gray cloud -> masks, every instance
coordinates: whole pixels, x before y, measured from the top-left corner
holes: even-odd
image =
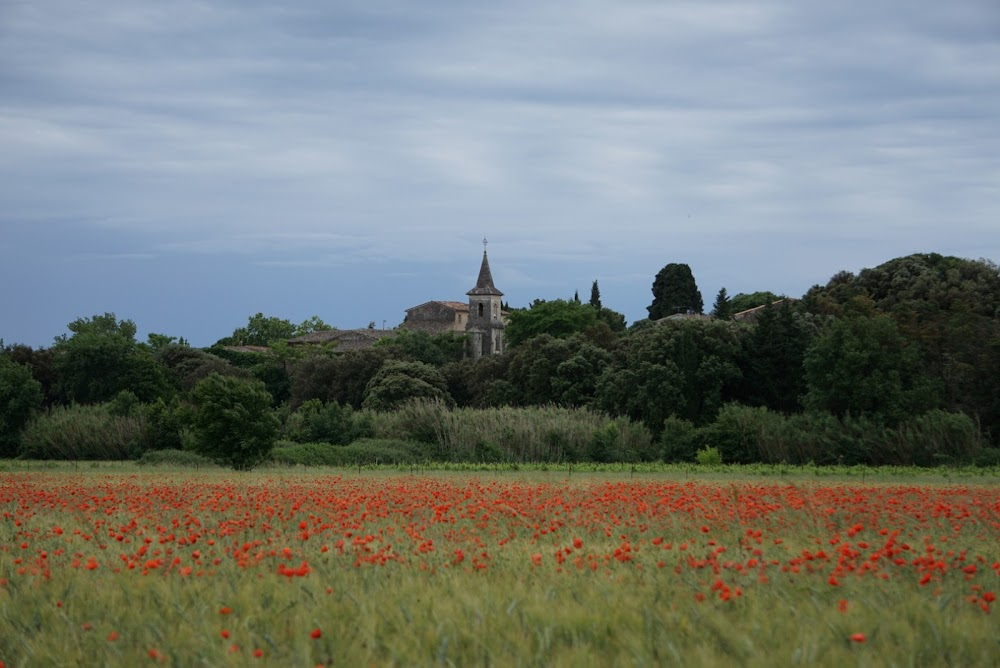
[[[18,244],[30,244],[47,272],[74,251],[49,241],[44,230],[56,220],[90,239],[116,239],[114,249],[88,249],[86,253],[184,259],[202,256],[245,258],[247,271],[350,267],[354,272],[432,274],[443,263],[457,282],[468,272],[455,258],[475,257],[478,236],[486,232],[509,267],[493,270],[526,291],[517,302],[584,289],[595,276],[621,287],[619,309],[641,318],[653,275],[666,261],[690,261],[706,292],[751,290],[800,291],[832,274],[919,250],[1000,258],[996,224],[1000,207],[1000,8],[991,0],[820,3],[785,0],[676,2],[589,0],[497,3],[393,2],[298,3],[39,0],[3,6],[0,16],[0,227],[19,226]],[[0,245],[5,267],[19,251]],[[355,308],[345,293],[339,309]]]

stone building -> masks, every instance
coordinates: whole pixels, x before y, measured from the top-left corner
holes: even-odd
[[[468,352],[474,360],[486,355],[503,353],[503,332],[507,313],[502,310],[501,301],[503,294],[494,285],[487,254],[485,250],[476,286],[468,292],[468,303],[453,301],[429,301],[406,310],[406,316],[401,328],[433,334],[451,333],[468,333],[469,343]]]
[[[469,349],[473,359],[478,359],[484,355],[503,353],[503,340],[504,324],[500,298],[504,295],[494,285],[485,247],[476,287],[467,292],[469,299],[468,321],[465,329],[469,336]]]

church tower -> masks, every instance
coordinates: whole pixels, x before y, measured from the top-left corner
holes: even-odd
[[[486,240],[484,237],[484,253],[476,286],[466,293],[469,297],[469,315],[466,331],[469,335],[472,358],[477,359],[485,355],[498,354],[503,352],[503,335],[504,325],[501,312],[501,298],[503,294],[494,285],[486,250]]]

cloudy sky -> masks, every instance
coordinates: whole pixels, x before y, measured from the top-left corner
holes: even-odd
[[[732,293],[766,290],[797,296],[843,269],[854,271],[915,251],[1000,260],[1000,4],[995,0],[505,0],[323,0],[4,0],[0,14],[0,339],[46,347],[75,318],[111,311],[137,322],[140,331],[187,337],[193,345],[209,345],[260,312],[299,322],[314,314],[341,328],[399,324],[406,308],[433,299],[462,299],[475,282],[486,234],[495,281],[514,307],[542,298],[588,297],[592,280],[599,280],[604,303],[633,321],[645,317],[654,275],[668,262],[688,263],[709,308],[720,286]]]

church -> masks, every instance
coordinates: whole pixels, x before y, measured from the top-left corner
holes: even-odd
[[[406,316],[400,328],[436,334],[451,332],[468,334],[470,356],[475,360],[485,355],[499,354],[503,352],[504,313],[501,307],[502,292],[495,287],[490,267],[484,239],[484,251],[476,286],[467,292],[468,303],[452,301],[430,301],[406,310]]]

